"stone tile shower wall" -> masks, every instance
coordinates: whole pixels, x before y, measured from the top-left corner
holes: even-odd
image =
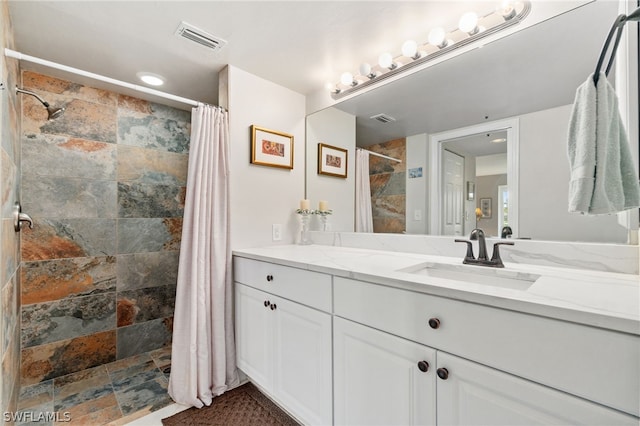
[[[66,112],[58,119],[47,122],[45,109],[31,97],[23,98],[22,141],[23,174],[22,179],[23,210],[33,216],[35,228],[22,234],[22,261],[21,364],[23,386],[170,345],[187,170],[190,127],[190,112],[180,110],[26,71],[22,75],[23,86],[40,94],[52,105],[66,107]]]
[[[372,198],[373,224],[375,233],[403,233],[406,229],[406,140],[403,138],[369,146],[366,149],[401,160],[401,163],[370,155],[370,182]]]
[[[0,361],[1,365],[0,386],[0,424],[4,424],[4,413],[16,412],[20,382],[19,378],[20,346],[20,323],[19,319],[20,305],[19,291],[20,263],[20,238],[13,228],[12,211],[14,203],[19,200],[20,170],[20,139],[19,100],[14,91],[9,89],[16,86],[19,77],[18,62],[0,54],[0,74],[6,87],[0,91],[0,245]],[[0,4],[0,52],[4,52],[4,47],[13,48],[13,33],[8,10],[8,3],[3,0]]]

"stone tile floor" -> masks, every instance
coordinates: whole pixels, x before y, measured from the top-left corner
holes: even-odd
[[[145,353],[22,388],[18,407],[21,412],[30,414],[28,419],[43,419],[42,413],[52,417],[51,413],[58,413],[53,419],[35,422],[16,423],[20,425],[31,424],[42,426],[75,425],[123,425],[173,403],[167,392],[171,360],[171,347]]]

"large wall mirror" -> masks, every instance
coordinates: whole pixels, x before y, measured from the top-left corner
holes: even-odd
[[[374,232],[443,235],[467,235],[474,227],[482,227],[490,236],[500,236],[506,230],[515,237],[539,240],[611,243],[628,243],[629,230],[638,228],[638,211],[620,215],[588,216],[568,213],[569,168],[566,151],[566,135],[576,89],[592,73],[611,24],[618,13],[618,2],[596,0],[493,42],[339,103],[310,115],[307,120],[307,198],[329,200],[334,211],[330,230],[354,231],[356,187],[355,176],[356,147],[387,156],[370,156],[369,166]],[[317,143],[340,146],[349,150],[348,178],[344,179],[317,175]],[[639,148],[633,147],[636,158]]]

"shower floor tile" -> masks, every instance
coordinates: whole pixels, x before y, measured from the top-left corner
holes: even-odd
[[[124,425],[130,421],[160,409],[173,403],[167,392],[171,352],[170,347],[138,355],[22,388],[18,407],[20,412],[25,413],[24,421],[16,425],[36,424],[40,426],[75,425]]]

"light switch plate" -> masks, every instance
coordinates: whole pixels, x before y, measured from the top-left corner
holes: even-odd
[[[282,225],[280,224],[273,224],[272,227],[272,241],[281,241],[282,239]]]

